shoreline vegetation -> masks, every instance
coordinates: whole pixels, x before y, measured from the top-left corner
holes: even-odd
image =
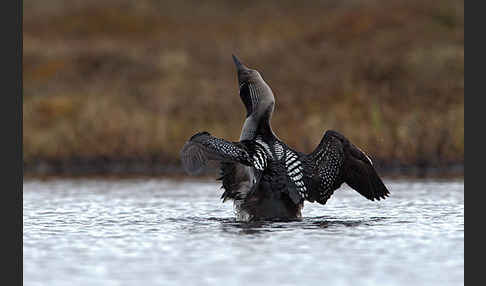
[[[153,0],[49,1],[24,0],[23,45],[23,140],[24,172],[25,176],[75,175],[181,175],[179,152],[186,140],[196,132],[207,131],[215,136],[236,142],[245,116],[244,106],[238,96],[236,75],[230,54],[235,53],[246,65],[259,71],[275,92],[276,104],[272,125],[278,136],[292,148],[307,153],[314,149],[327,129],[339,131],[372,157],[379,172],[385,176],[408,176],[419,177],[464,176],[464,1],[396,1],[256,1],[180,1],[168,3]]]
[[[28,165],[24,165],[24,170],[26,177],[35,178],[45,178],[62,176],[71,177],[91,177],[104,176],[116,178],[131,177],[167,177],[178,178],[187,176],[180,164],[175,164],[167,165],[155,160],[126,159],[110,160],[106,158],[100,158],[88,160],[78,158],[73,160],[43,161],[36,162]],[[429,178],[438,179],[445,179],[464,178],[464,164],[456,164],[436,166],[416,165],[405,165],[394,163],[390,163],[374,162],[379,175],[385,178],[406,178],[425,179]],[[197,176],[192,176],[192,178],[212,178],[219,177],[219,169],[217,163],[213,163],[204,172]]]

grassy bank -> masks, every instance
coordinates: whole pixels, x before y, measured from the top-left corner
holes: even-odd
[[[24,0],[24,66],[23,148],[25,171],[34,173],[43,169],[62,173],[78,165],[104,168],[120,161],[127,171],[134,166],[179,166],[178,155],[183,143],[195,132],[205,130],[217,136],[237,141],[245,112],[238,96],[235,71],[230,54],[235,53],[251,67],[258,69],[274,91],[277,103],[272,123],[277,135],[294,148],[306,152],[313,150],[327,128],[340,131],[372,156],[382,166],[414,166],[441,167],[464,164],[464,1],[319,1],[300,3],[296,1],[247,1],[239,3],[227,1],[180,1],[169,4],[159,1],[92,1],[42,1]]]

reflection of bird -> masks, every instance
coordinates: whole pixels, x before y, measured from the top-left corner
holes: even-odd
[[[311,154],[304,154],[291,149],[274,134],[270,124],[275,102],[273,92],[257,71],[248,68],[233,56],[238,71],[239,93],[247,111],[247,116],[243,126],[239,142],[230,142],[223,139],[215,138],[205,131],[192,136],[182,149],[181,158],[185,170],[191,174],[196,174],[204,168],[209,160],[221,161],[222,185],[225,190],[222,196],[223,202],[231,198],[234,202],[238,219],[243,220],[300,218],[304,200],[325,204],[332,194],[344,182],[370,200],[385,198],[389,193],[373,166],[369,157],[342,135],[334,131],[327,131],[316,149]]]

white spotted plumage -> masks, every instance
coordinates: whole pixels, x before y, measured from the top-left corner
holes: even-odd
[[[255,150],[255,154],[253,155],[253,159],[255,168],[261,171],[265,169],[267,165],[267,155],[264,149],[262,149],[258,144]]]
[[[271,159],[273,159],[273,154],[269,145],[264,141],[260,138],[258,138],[257,137],[256,142],[262,146],[265,150],[266,155],[270,156]]]
[[[284,154],[284,152],[283,148],[281,144],[277,142],[278,143],[275,143],[274,147],[275,153],[277,157],[278,160],[281,160]]]
[[[302,162],[298,158],[297,154],[290,150],[286,150],[285,155],[285,165],[287,170],[287,174],[291,181],[296,187],[301,197],[306,198],[307,196],[307,189],[302,179],[304,178]],[[283,149],[282,152],[283,154]]]
[[[294,162],[289,166],[288,165],[288,170],[291,171],[295,169],[297,167],[301,165],[301,162],[298,160],[297,160]]]
[[[294,177],[292,177],[292,180],[294,181],[298,181],[303,178],[302,172],[300,172]]]

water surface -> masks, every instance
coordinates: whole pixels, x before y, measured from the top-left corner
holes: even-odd
[[[370,202],[346,186],[335,193],[325,206],[314,203],[305,203],[302,221],[286,222],[242,223],[235,221],[231,202],[222,204],[219,198],[222,192],[218,183],[207,181],[178,181],[158,179],[100,180],[96,179],[24,180],[23,211],[23,223],[24,285],[282,285],[464,285],[464,181],[385,181],[392,194],[384,201]]]

